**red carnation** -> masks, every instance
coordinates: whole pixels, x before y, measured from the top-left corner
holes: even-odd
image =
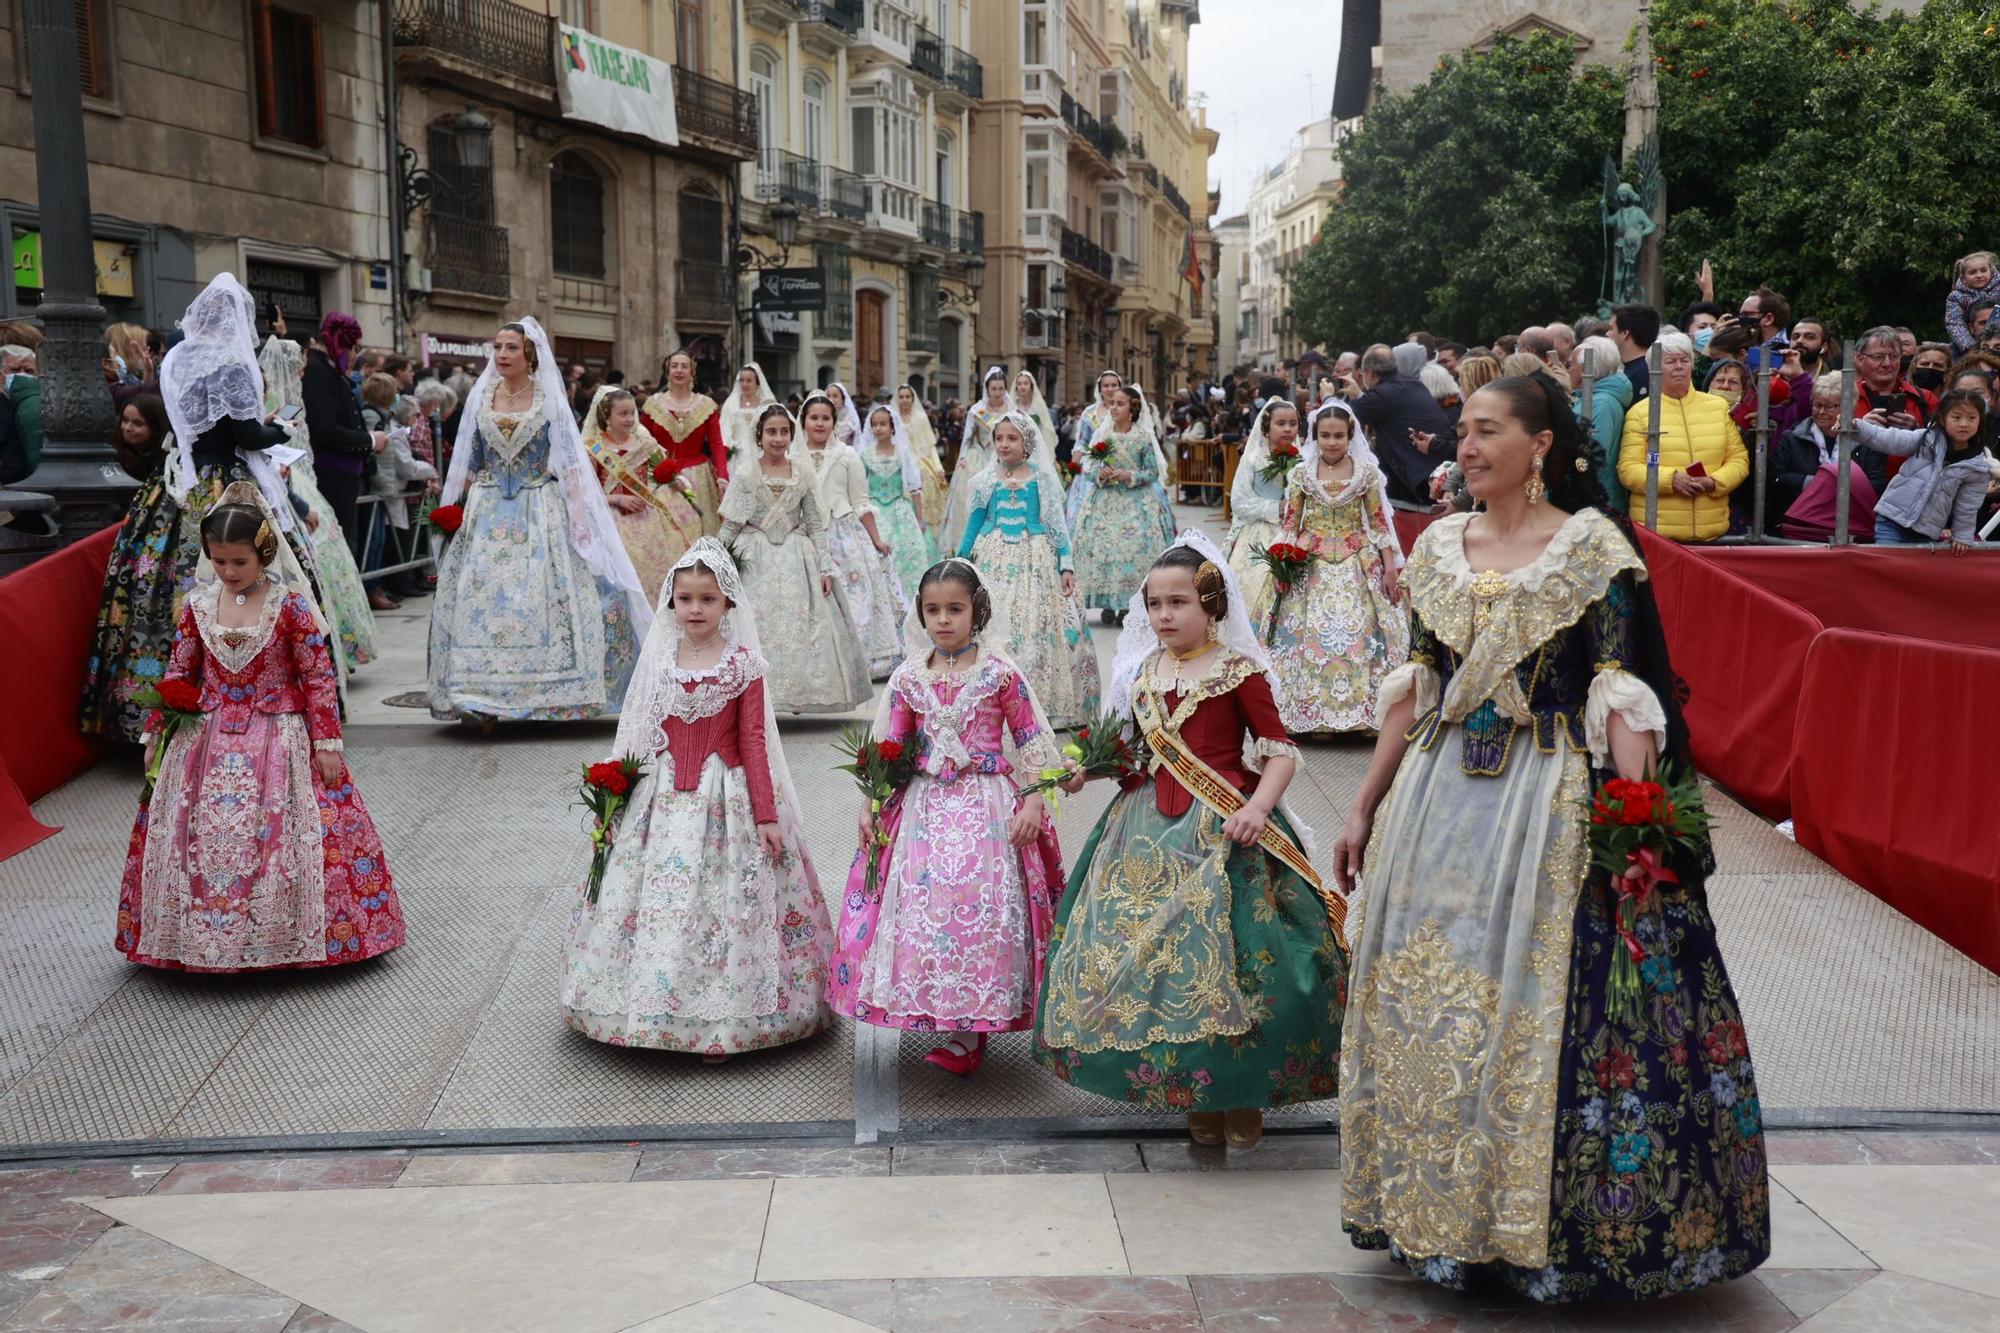
[[[1623,779],[1612,779],[1604,784],[1603,795],[1620,805],[1616,822],[1629,825],[1648,824],[1655,821],[1657,807],[1665,802],[1666,793],[1658,783]]]
[[[625,795],[631,789],[631,779],[618,762],[601,762],[589,766],[586,773],[586,780],[589,785],[619,796]]]
[[[158,692],[161,707],[175,712],[192,713],[201,711],[201,689],[187,680],[174,679],[161,682]]]
[[[904,752],[904,746],[899,742],[892,740],[887,740],[880,743],[877,748],[877,754],[882,761],[889,763],[894,763],[901,759]]]
[[[464,520],[464,511],[460,505],[442,505],[432,510],[428,520],[433,527],[446,534],[452,534],[459,530]]]
[[[666,484],[672,481],[680,470],[679,465],[669,458],[663,458],[651,469],[651,479],[656,484]]]

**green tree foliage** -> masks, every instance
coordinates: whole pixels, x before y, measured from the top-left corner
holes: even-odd
[[[1715,264],[1719,300],[1731,304],[1764,281],[1846,333],[1886,321],[1938,336],[1951,261],[1971,249],[2000,247],[2000,5],[1991,0],[1930,0],[1916,16],[1857,10],[1839,0],[1655,0],[1653,26],[1669,219],[1663,257],[1669,316],[1697,295],[1692,275],[1705,257]],[[1506,43],[1492,55],[1443,64],[1427,86],[1381,101],[1343,153],[1349,183],[1295,282],[1294,312],[1309,337],[1347,346],[1421,327],[1469,341],[1594,306],[1603,250],[1596,229],[1597,161],[1620,144],[1622,68],[1566,69],[1560,48],[1543,42]]]

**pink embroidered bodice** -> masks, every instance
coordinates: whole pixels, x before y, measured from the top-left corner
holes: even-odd
[[[743,769],[756,823],[775,823],[777,816],[764,724],[765,661],[745,647],[731,647],[713,669],[691,671],[669,666],[667,688],[661,691],[653,754],[668,753],[672,758],[675,789],[685,791],[696,789],[706,757],[717,753],[727,767]]]
[[[1060,754],[1037,713],[1025,678],[1005,659],[986,658],[965,675],[952,676],[908,663],[898,668],[889,684],[893,694],[888,737],[907,744],[919,730],[923,734],[919,771],[945,781],[963,772],[1009,774],[1014,767],[1002,752],[1003,740],[1010,735],[1019,756],[1037,770],[1060,763]]]
[[[297,593],[268,595],[257,625],[228,629],[215,622],[215,591],[200,588],[185,601],[163,681],[187,681],[200,684],[202,712],[213,715],[223,733],[246,733],[254,714],[303,713],[313,742],[336,742],[341,738],[336,677],[324,634],[319,629],[306,602]],[[157,708],[148,719],[147,731],[157,736],[162,721]]]

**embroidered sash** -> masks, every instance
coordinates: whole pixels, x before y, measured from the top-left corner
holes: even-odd
[[[1143,683],[1133,694],[1134,721],[1164,768],[1196,799],[1223,820],[1242,809],[1247,802],[1235,786],[1186,747],[1164,713],[1150,686]],[[1258,841],[1260,846],[1301,876],[1321,898],[1334,938],[1343,940],[1348,898],[1337,888],[1324,883],[1301,849],[1273,820],[1267,820]]]
[[[592,457],[617,482],[653,508],[678,528],[679,524],[670,508],[655,492],[652,486],[635,477],[628,469],[625,460],[610,451],[602,437],[586,445]]]

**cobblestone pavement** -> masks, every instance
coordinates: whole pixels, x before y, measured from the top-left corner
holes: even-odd
[[[117,1143],[161,1147],[255,1138],[267,1146],[481,1144],[703,1135],[830,1135],[853,1139],[1086,1130],[1134,1133],[1169,1126],[1046,1077],[1030,1064],[1023,1035],[997,1040],[979,1078],[962,1082],[922,1063],[923,1045],[843,1024],[818,1040],[709,1067],[669,1056],[597,1046],[562,1027],[554,1003],[561,935],[588,855],[567,787],[576,764],[608,748],[610,723],[476,730],[433,724],[423,711],[388,702],[421,688],[426,600],[383,617],[384,658],[356,674],[349,741],[353,769],[380,826],[409,920],[409,945],[379,961],[319,973],[209,978],[148,972],[125,963],[111,947],[113,903],[137,795],[136,760],[115,757],[36,805],[37,816],[64,831],[0,868],[0,1135],[18,1156]],[[1752,1037],[1766,1112],[1779,1126],[1888,1125],[1909,1128],[1933,1112],[1972,1112],[2000,1107],[2000,981],[1716,793],[1721,871],[1710,892]],[[854,798],[830,748],[842,718],[781,722],[821,880],[836,894],[852,854]],[[1365,742],[1312,743],[1294,797],[1305,818],[1330,838],[1367,761]],[[1075,849],[1109,796],[1099,784],[1061,807],[1062,843]],[[1334,1106],[1324,1102],[1274,1118],[1295,1128],[1328,1125]],[[1108,663],[1114,630],[1095,628],[1100,657]]]

